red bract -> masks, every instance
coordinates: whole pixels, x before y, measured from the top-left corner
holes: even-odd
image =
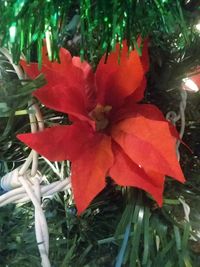
[[[50,62],[44,52],[42,70],[38,71],[37,63],[26,64],[22,62],[24,69],[31,78],[35,78],[41,71],[47,79],[47,84],[33,93],[43,104],[52,109],[69,114],[73,124],[69,126],[65,125],[48,128],[42,132],[31,134],[18,134],[19,139],[45,157],[52,161],[70,160],[72,164],[72,186],[76,205],[80,214],[105,186],[105,177],[110,175],[117,184],[124,186],[133,186],[144,190],[153,196],[153,197],[161,207],[165,175],[170,176],[183,183],[184,177],[176,157],[175,147],[176,139],[170,125],[156,106],[149,104],[137,104],[142,100],[146,84],[145,74],[148,69],[148,62],[147,43],[144,41],[143,56],[139,56],[136,50],[132,51],[128,56],[128,47],[124,41],[119,64],[119,45],[117,45],[116,50],[110,54],[106,63],[104,56],[100,61],[94,74],[88,62],[81,62],[79,57],[72,57],[68,51],[62,48],[60,50],[60,57],[61,63]]]

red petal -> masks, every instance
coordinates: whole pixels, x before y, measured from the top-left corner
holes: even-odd
[[[163,121],[167,122],[163,114],[159,108],[154,105],[150,104],[135,104],[134,108],[137,112],[138,115],[143,116],[151,120]]]
[[[90,90],[94,89],[94,75],[91,67],[86,61],[82,62],[81,61],[79,57],[71,57],[71,54],[66,49],[62,48],[60,48],[59,54],[60,62],[61,63],[59,63],[55,61],[53,62],[49,61],[46,51],[45,45],[43,48],[43,65],[45,68],[42,72],[46,73],[47,80],[51,80],[53,78],[50,72],[49,76],[46,68],[52,71],[57,75],[62,76],[62,78],[66,84],[64,85],[67,86],[72,87],[76,87],[80,88],[84,98],[86,94],[86,90]],[[57,84],[59,81],[59,79],[57,79]]]
[[[49,60],[47,50],[46,45],[44,45],[42,51],[42,65],[49,68],[53,71],[58,73],[59,75],[66,76],[66,73],[68,69],[72,63],[72,59],[71,55],[69,51],[63,48],[60,48],[59,52],[59,56],[60,62],[52,61]]]
[[[175,148],[176,140],[171,134],[169,128],[168,122],[152,120],[144,117],[138,114],[135,118],[127,119],[119,123],[113,128],[112,135],[115,140],[123,149],[126,154],[137,164],[142,166],[145,170],[154,172],[159,173],[173,177],[182,182],[185,180],[177,159],[176,154]],[[152,114],[153,118],[157,114]]]
[[[74,160],[81,156],[86,144],[90,141],[94,134],[92,128],[86,123],[76,123],[70,126],[59,126],[48,128],[43,131],[32,134],[31,133],[27,134],[21,134],[17,135],[18,139],[20,140],[43,156],[52,161],[59,161],[68,159],[69,160]]]
[[[191,153],[192,151],[188,146],[188,145],[183,142],[180,138],[179,134],[175,126],[171,123],[167,121],[166,120],[163,114],[155,105],[149,104],[133,104],[133,103],[132,99],[128,97],[125,102],[124,107],[122,107],[115,115],[115,119],[112,121],[116,122],[125,119],[137,116],[138,114],[150,119],[151,120],[153,120],[164,121],[168,123],[169,129],[172,136],[179,140],[188,148]]]
[[[163,114],[155,105],[149,104],[135,104],[133,103],[133,99],[130,97],[129,96],[126,100],[124,105],[114,114],[112,122],[115,123],[122,120],[142,115],[143,116],[151,120],[163,121],[167,122],[171,133],[173,137],[174,137],[178,140],[180,139],[179,134],[177,131],[176,127],[166,120]],[[186,144],[182,142],[187,147],[188,147]],[[190,147],[189,150],[191,151]]]
[[[41,73],[45,73],[46,68],[51,69],[51,70],[59,75],[64,76],[66,75],[66,71],[71,63],[72,59],[70,53],[66,49],[62,48],[60,48],[59,54],[60,62],[61,63],[59,63],[55,61],[51,62],[48,57],[46,45],[45,44],[42,48],[42,67],[43,68],[39,69],[38,63],[31,63],[27,64],[26,61],[22,60],[20,62],[23,68],[30,78],[34,79],[35,78]],[[53,78],[52,76],[49,78]]]
[[[141,83],[137,89],[129,96],[125,99],[125,104],[126,102],[130,97],[132,103],[138,102],[142,100],[144,97],[144,93],[146,88],[147,80],[146,82],[146,77],[144,77]]]
[[[60,50],[60,63],[56,62],[50,62],[48,58],[45,45],[43,48],[43,61],[42,69],[38,71],[38,63],[32,63],[28,66],[24,61],[20,62],[27,73],[31,78],[35,78],[39,73],[43,73],[47,81],[47,85],[46,85],[39,89],[32,94],[39,99],[43,104],[52,109],[62,112],[67,113],[76,117],[81,120],[91,121],[88,117],[88,110],[90,111],[96,104],[95,100],[94,77],[90,66],[85,62],[80,62],[80,59],[76,57],[72,59],[70,53],[66,50],[62,48]]]
[[[73,65],[82,70],[84,74],[85,79],[89,78],[87,77],[91,75],[91,73],[93,74],[91,66],[85,61],[81,61],[80,57],[73,57],[72,59]]]
[[[91,142],[88,143],[84,150],[82,150],[80,159],[72,162],[72,185],[75,201],[79,214],[84,211],[97,194],[105,187],[105,178],[109,169],[113,163],[113,155],[111,149],[111,138],[107,136],[100,134],[96,134]]]
[[[88,85],[84,77],[83,71],[79,68],[73,65],[72,60],[68,65],[68,66],[65,70],[65,76],[61,76],[62,72],[59,74],[53,70],[43,66],[42,70],[45,74],[48,83],[43,87],[35,91],[33,94],[36,97],[44,104],[48,107],[52,109],[72,115],[82,120],[91,121],[88,117],[88,108],[89,102],[86,93],[86,88]],[[51,63],[54,64],[59,64],[57,63]]]
[[[144,71],[143,65],[139,56],[136,50],[131,51],[128,56],[128,47],[124,41],[122,50],[123,51],[119,52],[120,49],[118,44],[116,47],[116,51],[111,53],[108,57],[106,64],[105,63],[105,55],[100,61],[96,73],[96,77],[98,100],[101,104],[105,104],[110,105],[114,107],[117,107],[121,105],[126,97],[134,93],[139,87],[141,91],[140,86],[144,79],[145,69]],[[120,65],[119,62],[119,54],[120,56]],[[138,99],[134,100],[138,102]],[[143,93],[140,94],[143,95]]]
[[[52,109],[72,115],[77,118],[84,121],[89,121],[90,123],[91,119],[88,116],[88,114],[85,105],[84,97],[82,93],[82,92],[75,87],[69,87],[65,84],[57,83],[57,84],[49,86],[48,84],[45,86],[35,91],[33,94],[36,97],[46,106],[51,109]]]
[[[26,61],[22,60],[20,60],[20,64],[27,75],[32,79],[34,79],[41,73],[38,68],[38,63],[32,63],[28,64]]]
[[[157,202],[160,207],[162,204],[162,197],[164,185],[164,176],[158,173],[149,172],[147,173],[141,168],[137,165],[124,153],[120,147],[117,144],[113,146],[115,159],[114,163],[109,172],[110,176],[116,181],[116,183],[122,186],[131,186],[136,187],[145,191],[152,195],[153,197]]]
[[[94,78],[94,74],[90,65],[85,61],[82,62],[80,58],[81,57],[73,57],[72,59],[73,65],[79,68],[83,71],[85,82],[85,89],[86,105],[88,110],[91,111],[96,105],[96,91]]]
[[[132,118],[138,116],[138,115],[141,116],[141,115],[151,120],[166,121],[165,117],[164,116],[160,110],[154,105],[150,104],[135,104],[133,101],[133,99],[128,97],[125,102],[125,103],[119,110],[115,112],[113,121],[116,122],[129,118]]]
[[[32,94],[39,99],[43,104],[52,109],[72,115],[79,118],[80,120],[84,120],[91,121],[88,117],[88,113],[87,109],[88,101],[86,93],[86,88],[89,86],[85,79],[83,70],[80,68],[75,66],[72,61],[71,56],[67,50],[61,49],[61,64],[56,62],[52,62],[48,61],[48,58],[44,57],[44,63],[42,66],[41,73],[44,73],[47,83],[46,85],[39,89]],[[23,66],[32,79],[39,74],[38,69],[37,63],[31,63],[31,65],[27,66],[23,63],[22,64]]]

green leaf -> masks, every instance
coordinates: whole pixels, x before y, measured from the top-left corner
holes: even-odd
[[[181,238],[179,228],[176,226],[173,227],[174,231],[176,244],[176,248],[177,250],[181,250]]]
[[[149,222],[151,214],[149,208],[147,207],[145,207],[144,214],[144,248],[142,262],[143,265],[147,264],[149,256],[149,249],[150,247],[149,238],[150,222],[150,220]]]

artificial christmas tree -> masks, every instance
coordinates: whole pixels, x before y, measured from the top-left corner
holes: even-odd
[[[0,266],[106,266],[155,266],[199,266],[199,217],[200,211],[198,207],[199,193],[199,93],[199,36],[198,25],[200,17],[198,1],[160,1],[122,1],[118,0],[108,1],[58,1],[2,1],[0,5],[1,15],[1,50],[0,65],[1,81],[0,100],[1,130],[0,145],[1,183],[2,189],[0,198],[1,212]],[[32,151],[19,141],[16,136],[37,151]],[[180,184],[170,178],[176,178],[183,183],[185,175],[186,184]],[[28,65],[19,60],[23,53]],[[53,135],[53,129],[58,129],[57,133]],[[150,61],[147,55],[147,43],[149,54]],[[155,201],[161,206],[163,194],[163,204],[160,208]],[[178,163],[179,158],[183,174]],[[34,234],[35,226],[36,240]]]

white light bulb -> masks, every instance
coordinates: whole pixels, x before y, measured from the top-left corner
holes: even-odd
[[[195,25],[196,30],[200,32],[200,21],[199,23]]]
[[[183,81],[183,89],[187,91],[193,92],[197,92],[199,91],[199,87],[197,85],[193,80],[188,78],[185,78],[181,81]]]

